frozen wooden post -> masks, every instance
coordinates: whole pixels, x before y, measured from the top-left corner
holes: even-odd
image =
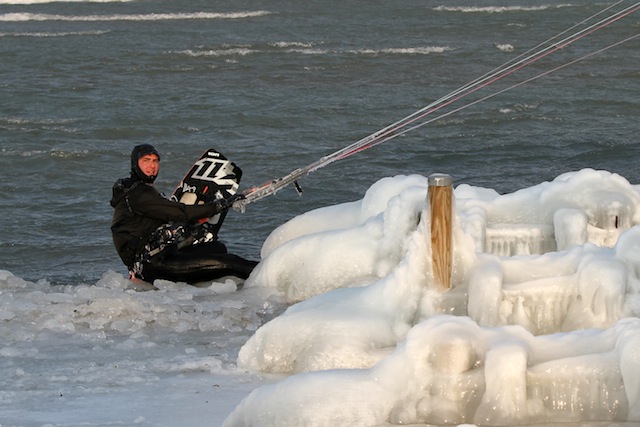
[[[436,285],[444,289],[449,289],[451,286],[452,264],[452,199],[453,195],[452,186],[452,179],[449,175],[443,174],[433,174],[428,177],[428,203],[430,211],[431,229],[432,263]]]

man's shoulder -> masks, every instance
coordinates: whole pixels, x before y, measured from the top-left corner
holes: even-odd
[[[127,178],[121,178],[116,181],[113,186],[114,189],[117,189],[123,191],[129,189],[137,182],[130,177],[125,177]]]
[[[118,191],[123,192],[129,193],[134,191],[139,192],[156,192],[153,186],[146,184],[139,180],[129,177],[119,179],[114,183],[113,188]]]
[[[157,191],[151,186],[146,184],[139,180],[129,178],[122,178],[116,181],[113,186],[113,200],[116,201],[127,196],[128,199],[136,199],[149,197],[153,197]]]
[[[149,202],[158,198],[164,198],[161,194],[153,185],[142,182],[143,181],[136,180],[128,187],[124,191],[128,196],[131,200],[135,200],[138,202],[145,203]]]

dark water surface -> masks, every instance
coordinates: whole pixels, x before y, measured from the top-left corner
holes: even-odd
[[[151,0],[126,2],[62,2],[23,4],[0,3],[0,267],[28,280],[46,279],[55,284],[94,283],[108,269],[125,272],[112,246],[109,228],[111,183],[128,174],[130,149],[137,143],[152,143],[162,152],[162,171],[156,186],[169,194],[192,162],[206,148],[214,146],[244,169],[243,188],[261,184],[308,164],[390,124],[603,9],[607,3],[517,0],[508,2],[434,1],[331,0],[315,1],[188,1]],[[459,182],[509,192],[555,178],[560,173],[586,168],[605,169],[638,183],[640,92],[640,43],[636,39],[551,75],[481,103],[316,172],[301,181],[305,191],[301,198],[291,188],[249,206],[246,212],[229,214],[221,235],[232,251],[257,260],[262,242],[273,228],[311,208],[359,199],[370,185],[387,175],[444,172]],[[637,12],[495,85],[499,89],[640,32]]]

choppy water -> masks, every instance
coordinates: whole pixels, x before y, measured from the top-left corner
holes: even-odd
[[[53,284],[94,283],[108,270],[125,272],[111,244],[109,200],[113,181],[128,174],[129,154],[135,143],[153,143],[162,153],[162,171],[156,185],[169,194],[195,158],[207,147],[214,146],[244,169],[243,188],[259,184],[310,163],[405,116],[602,9],[608,3],[525,0],[483,2],[414,0],[210,1],[38,1],[0,1],[0,267],[28,280],[48,279]],[[640,109],[640,44],[638,39],[320,170],[300,181],[306,192],[301,199],[290,188],[228,217],[221,235],[232,251],[257,260],[262,242],[273,228],[294,216],[315,207],[357,199],[376,179],[397,174],[448,172],[457,182],[490,187],[505,193],[551,179],[564,172],[589,167],[617,172],[634,183],[640,182],[638,137]],[[639,32],[639,17],[638,12],[531,67],[536,74]]]

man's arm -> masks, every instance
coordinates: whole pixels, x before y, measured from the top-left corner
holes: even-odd
[[[168,200],[152,187],[148,185],[141,185],[129,195],[129,202],[133,211],[141,215],[164,221],[193,222],[199,219],[211,217],[227,209],[230,205],[224,200],[198,205],[188,205],[175,201]]]

